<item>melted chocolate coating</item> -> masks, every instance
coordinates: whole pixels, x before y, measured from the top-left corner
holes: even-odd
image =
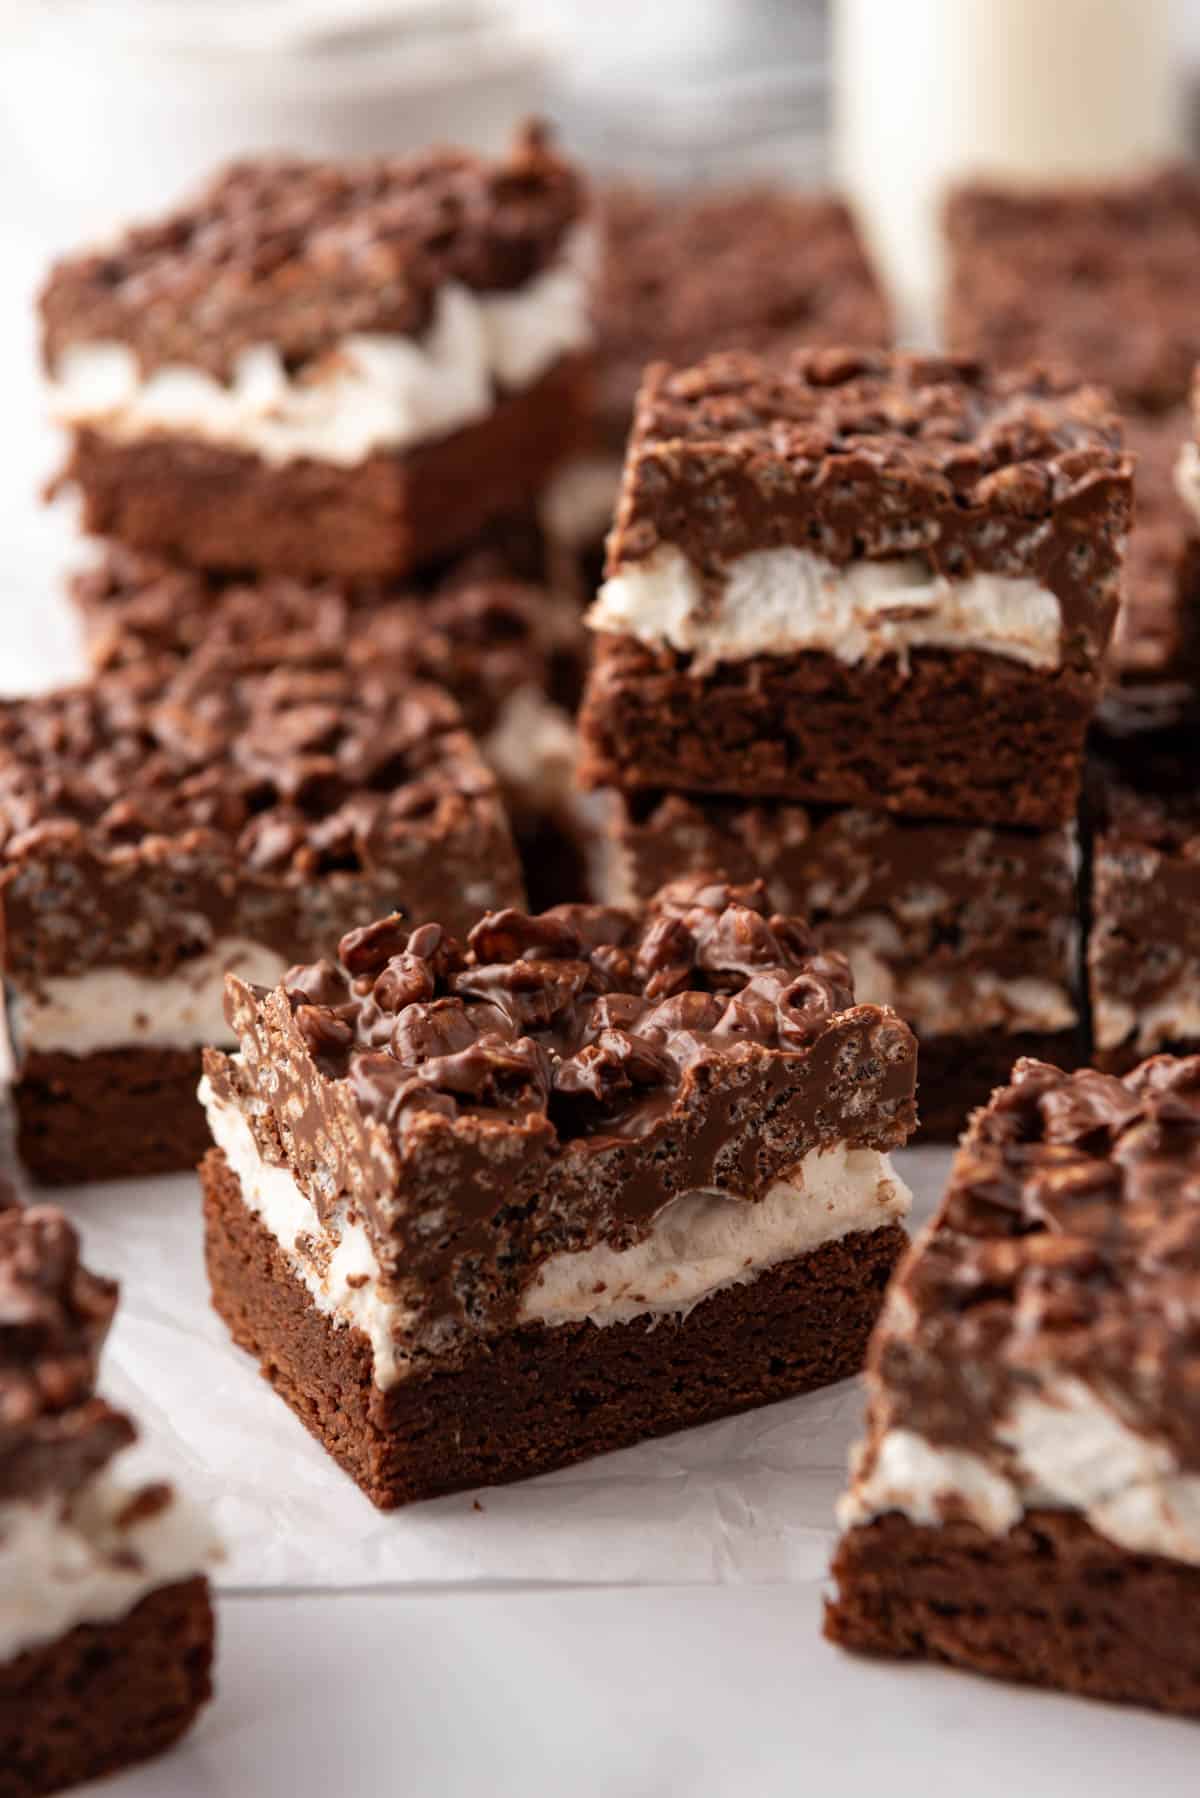
[[[94,1396],[97,1360],[116,1308],[116,1284],[93,1275],[80,1265],[77,1232],[57,1208],[7,1206],[0,1211],[0,1500],[35,1497],[47,1490],[70,1493],[134,1436],[129,1421]]]
[[[5,912],[7,969],[26,975],[69,973],[108,963],[167,971],[221,934],[239,934],[292,955],[395,895],[418,917],[430,915],[435,897],[481,882],[501,900],[520,896],[520,876],[496,784],[444,690],[399,680],[386,665],[349,663],[332,644],[301,643],[296,659],[274,665],[275,642],[257,656],[230,640],[180,661],[170,655],[111,669],[86,684],[0,704],[0,890]],[[454,921],[476,910],[463,901]]]
[[[481,292],[518,289],[554,260],[585,202],[580,178],[551,149],[543,131],[528,125],[518,132],[506,156],[492,161],[460,150],[432,149],[414,155],[340,164],[287,158],[235,161],[188,203],[159,221],[132,227],[113,247],[61,260],[52,270],[40,300],[44,360],[50,372],[65,349],[82,343],[117,340],[132,349],[144,374],[180,362],[227,379],[241,350],[265,343],[274,346],[292,374],[312,367],[350,333],[419,334],[428,325],[439,289],[452,281]]]
[[[740,354],[714,356],[687,371],[655,365],[646,372],[628,452],[617,520],[608,541],[608,573],[651,556],[662,543],[677,546],[706,576],[745,553],[786,546],[817,552],[837,564],[918,554],[949,579],[985,572],[1034,578],[1057,596],[1063,613],[1063,661],[1093,667],[1106,647],[1116,607],[1121,550],[1131,513],[1132,460],[1122,452],[1121,427],[1104,394],[1036,368],[993,376],[973,361],[935,356],[815,349],[776,364]]]
[[[761,883],[736,889],[701,877],[665,888],[643,914],[595,906],[562,906],[534,918],[512,910],[486,914],[462,945],[432,924],[410,933],[392,916],[343,937],[338,960],[294,968],[272,995],[229,978],[227,1012],[244,1048],[241,1061],[206,1051],[205,1067],[219,1099],[240,1106],[267,1160],[287,1165],[333,1230],[345,1205],[365,1221],[388,1280],[414,1317],[414,1340],[424,1353],[452,1346],[463,1329],[500,1328],[516,1315],[522,1289],[548,1254],[605,1241],[622,1248],[642,1237],[663,1205],[680,1193],[715,1186],[752,1199],[814,1149],[842,1142],[887,1149],[904,1140],[914,1124],[915,1044],[906,1026],[888,1009],[855,1005],[845,959],[820,948],[802,921],[770,914]]]
[[[1132,1429],[1171,1442],[1183,1467],[1200,1472],[1200,1057],[1157,1056],[1120,1079],[1090,1069],[1070,1075],[1032,1060],[1018,1062],[1012,1083],[976,1116],[959,1151],[939,1216],[903,1266],[870,1359],[876,1387],[872,1426],[910,1427],[937,1443],[973,1447],[994,1445],[995,1427],[1018,1397],[1040,1381],[1071,1377],[1094,1387]]]
[[[474,555],[426,584],[305,581],[285,576],[225,578],[142,555],[113,544],[100,565],[74,577],[70,593],[86,619],[92,665],[106,671],[168,656],[233,657],[241,667],[267,671],[280,664],[352,669],[359,678],[388,674],[399,690],[414,683],[435,683],[452,693],[472,734],[483,735],[492,729],[510,692],[529,684],[566,703],[578,698],[587,637],[575,605],[500,570],[500,556]]]

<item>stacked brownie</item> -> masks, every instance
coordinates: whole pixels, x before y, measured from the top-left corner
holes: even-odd
[[[20,1210],[0,1183],[0,1790],[14,1798],[35,1798],[118,1770],[168,1748],[188,1727],[209,1695],[214,1630],[205,1571],[216,1549],[205,1523],[165,1484],[123,1484],[110,1465],[137,1434],[130,1420],[95,1394],[96,1362],[116,1306],[116,1287],[80,1266],[76,1233],[62,1214],[49,1206]]]
[[[484,915],[462,943],[440,927],[387,916],[342,938],[336,960],[293,968],[272,991],[228,977],[228,1006],[240,1053],[205,1052],[205,1100],[216,1146],[203,1165],[209,1271],[217,1310],[300,1418],[379,1506],[478,1484],[510,1480],[841,1378],[858,1369],[888,1276],[903,1246],[908,1195],[887,1161],[914,1125],[915,1040],[894,1012],[855,1001],[845,958],[822,950],[800,920],[772,915],[762,890],[699,880],[665,889],[643,913],[589,905]]]
[[[839,351],[799,353],[781,366],[739,354],[712,358],[691,370],[650,369],[639,402],[604,586],[589,621],[599,634],[581,718],[584,779],[615,792],[606,876],[610,897],[644,896],[668,864],[766,878],[774,905],[805,914],[852,956],[862,996],[898,1005],[922,1037],[922,1115],[937,1133],[950,1132],[1024,1051],[1070,1059],[1077,1053],[1074,932],[1075,816],[1084,748],[1116,607],[1132,480],[1117,425],[1098,391],[1037,370],[997,376],[966,360]]]
[[[825,1624],[832,1640],[873,1654],[926,1658],[1079,1693],[1200,1715],[1200,1211],[1200,1060],[1159,1056],[1120,1079],[1090,1070],[1072,1075],[1029,1060],[1017,1065],[1013,1082],[974,1121],[956,1159],[940,1212],[906,1259],[891,1289],[868,1357],[868,1428],[840,1511],[845,1533],[833,1566],[838,1590]]]

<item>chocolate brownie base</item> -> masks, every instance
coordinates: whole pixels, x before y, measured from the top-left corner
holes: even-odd
[[[876,664],[849,664],[822,652],[748,658],[698,671],[680,653],[652,649],[631,637],[601,636],[581,714],[582,779],[587,785],[781,798],[872,807],[909,815],[1046,828],[1072,819],[1080,783],[1084,739],[1096,692],[1095,678],[1077,669],[1034,670],[1002,657],[974,652],[917,651],[905,673],[893,657]]]
[[[28,1053],[13,1089],[19,1159],[40,1184],[53,1185],[183,1171],[192,1168],[210,1143],[204,1114],[196,1096],[202,1069],[200,1048],[127,1047],[102,1050],[80,1057],[63,1052]]]
[[[1034,1509],[1007,1535],[993,1538],[968,1522],[925,1528],[894,1512],[848,1532],[838,1547],[832,1570],[839,1594],[826,1607],[825,1634],[833,1643],[868,1654],[940,1661],[996,1677],[1053,1687],[1076,1694],[1200,1716],[1200,1567],[1121,1549],[1096,1533],[1076,1514]]]
[[[1082,1032],[1072,1030],[1051,1033],[1007,1032],[998,1029],[971,1034],[919,1037],[918,1068],[918,1142],[956,1143],[973,1110],[987,1102],[996,1088],[1009,1084],[1015,1062],[1023,1056],[1044,1060],[1068,1070],[1084,1065],[1087,1058]]]
[[[188,1729],[201,1706],[210,1698],[214,1624],[206,1580],[199,1577],[155,1590],[121,1619],[108,1623],[79,1625],[57,1640],[25,1652],[0,1667],[0,1798],[36,1798],[112,1773],[163,1752]]]
[[[74,483],[82,492],[84,529],[203,568],[354,578],[402,576],[470,542],[495,520],[518,511],[538,493],[555,466],[578,444],[586,426],[589,372],[584,357],[564,357],[529,388],[501,397],[488,417],[441,440],[418,445],[403,454],[376,452],[352,468],[305,459],[279,465],[196,439],[166,436],[121,443],[89,428],[78,430],[60,483]]]
[[[374,1385],[371,1347],[360,1331],[337,1326],[315,1307],[274,1237],[243,1204],[239,1184],[217,1149],[202,1162],[207,1262],[214,1304],[240,1346],[259,1358],[262,1372],[311,1432],[376,1505],[387,1508],[477,1485],[506,1483],[836,1381],[857,1372],[890,1274],[907,1241],[898,1224],[840,1239],[706,1300],[680,1322],[517,1326],[459,1364],[416,1373],[383,1392]]]

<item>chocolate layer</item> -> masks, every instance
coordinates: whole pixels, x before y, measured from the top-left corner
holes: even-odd
[[[272,343],[292,373],[305,371],[350,333],[420,334],[429,322],[437,291],[452,281],[484,293],[520,288],[555,259],[584,206],[581,182],[537,128],[526,125],[505,156],[488,159],[460,150],[434,149],[407,156],[338,163],[274,157],[235,162],[190,201],[158,221],[130,228],[111,246],[63,260],[52,271],[40,299],[43,353],[50,370],[65,349],[78,344],[116,340],[134,350],[143,373],[179,363],[227,378],[240,350]]]
[[[358,674],[387,668],[400,688],[415,681],[445,687],[459,704],[467,728],[479,738],[492,731],[512,691],[527,686],[564,705],[578,698],[586,638],[576,609],[543,590],[504,571],[505,555],[483,550],[419,583],[301,580],[283,575],[221,576],[126,550],[113,543],[96,565],[72,578],[69,593],[83,615],[92,665],[101,672],[168,656],[224,653],[262,669],[291,663],[333,666],[341,659]]]
[[[754,187],[670,193],[619,185],[597,198],[602,251],[593,299],[599,384],[598,410],[603,437],[619,452],[624,446],[643,369],[657,358],[685,366],[712,352],[733,349],[780,356],[802,346],[883,346],[892,336],[889,309],[847,206],[834,195]]]
[[[1165,738],[1135,755],[1094,759],[1089,794],[1094,832],[1088,964],[1095,1042],[1107,1064],[1120,1069],[1159,1047],[1186,1048],[1200,1041],[1200,792],[1197,788],[1194,751],[1186,737],[1167,747]]]
[[[869,1480],[874,1456],[886,1431],[908,1430],[937,1446],[995,1456],[998,1430],[1021,1395],[1076,1381],[1141,1438],[1169,1446],[1182,1470],[1200,1473],[1200,1353],[1191,1323],[1200,1290],[1200,1213],[1193,1198],[1200,1160],[1200,1059],[1161,1056],[1119,1079],[1089,1070],[1070,1075],[1036,1061],[1018,1063],[1012,1084],[976,1116],[959,1152],[939,1214],[902,1268],[870,1354],[868,1440],[855,1480]]]
[[[64,1052],[26,1051],[20,1055],[20,1074],[12,1089],[19,1159],[28,1174],[41,1185],[78,1184],[192,1170],[209,1144],[207,1124],[196,1094],[202,1071],[200,1047],[171,1049],[156,1045],[98,1049],[81,1056]]]
[[[120,1771],[165,1751],[185,1733],[212,1692],[214,1621],[206,1580],[195,1578],[158,1589],[116,1622],[80,1625],[56,1641],[29,1650],[0,1667],[0,1790],[6,1798],[40,1798]]]
[[[1200,546],[1195,523],[1176,491],[1175,468],[1181,446],[1191,434],[1186,408],[1178,408],[1158,418],[1125,418],[1125,440],[1135,460],[1135,523],[1127,544],[1121,602],[1108,655],[1108,681],[1099,716],[1106,732],[1116,736],[1162,728],[1196,711],[1200,698]]]
[[[1034,368],[993,375],[971,361],[938,357],[829,350],[797,353],[781,366],[743,355],[715,356],[691,369],[649,368],[640,394],[615,526],[608,540],[608,574],[648,560],[662,544],[675,546],[706,578],[716,578],[735,557],[784,546],[817,553],[836,565],[920,556],[937,575],[959,580],[981,572],[1032,579],[1057,598],[1062,614],[1061,657],[1073,669],[1092,670],[1106,647],[1116,607],[1121,551],[1131,512],[1132,462],[1122,451],[1120,427],[1103,393]]]
[[[110,670],[88,684],[0,704],[0,876],[6,972],[19,983],[111,965],[164,974],[223,937],[240,936],[290,957],[313,952],[321,940],[372,911],[401,904],[415,920],[440,910],[463,922],[488,903],[519,898],[521,881],[496,785],[447,694],[430,687],[397,688],[387,674],[347,667],[334,645],[325,645],[298,666],[257,666],[241,649]]]
[[[93,1275],[80,1265],[78,1235],[64,1216],[52,1207],[13,1207],[0,1209],[0,1502],[39,1496],[48,1491],[70,1494],[134,1437],[130,1422],[93,1396],[98,1358],[116,1308],[116,1284]]]
[[[465,950],[433,925],[414,932],[388,918],[342,939],[340,960],[293,971],[273,994],[228,979],[228,1011],[244,1051],[239,1061],[207,1050],[204,1063],[218,1103],[239,1107],[266,1162],[285,1166],[335,1233],[346,1206],[368,1231],[387,1296],[409,1314],[408,1355],[435,1364],[475,1338],[512,1326],[527,1283],[550,1255],[603,1243],[620,1250],[644,1238],[661,1207],[680,1194],[713,1187],[754,1198],[814,1149],[839,1144],[888,1150],[913,1128],[914,1041],[907,1027],[888,1009],[855,1005],[844,958],[821,950],[800,920],[770,915],[762,890],[695,881],[664,890],[644,915],[602,907],[565,907],[531,918],[511,911],[487,915],[471,932]]]
[[[530,890],[549,904],[584,895],[571,790],[575,751],[571,714],[578,702],[588,647],[579,606],[570,598],[510,577],[508,548],[482,548],[417,585],[394,583],[305,582],[281,576],[222,578],[110,546],[100,564],[72,580],[72,595],[85,616],[93,663],[100,669],[126,666],[164,655],[227,654],[265,669],[278,664],[340,665],[377,683],[387,677],[400,694],[415,681],[438,683],[454,696],[500,786]]]
[[[1083,378],[1105,381],[1123,405],[1140,410],[1162,411],[1185,399],[1200,349],[1200,325],[1188,291],[1200,256],[1200,175],[1182,163],[1119,183],[1015,185],[983,180],[968,183],[950,196],[944,220],[950,262],[945,334],[952,348],[1009,368],[1042,359],[1072,367]]]

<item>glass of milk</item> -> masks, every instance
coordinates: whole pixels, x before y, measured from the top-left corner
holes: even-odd
[[[893,287],[909,333],[928,337],[939,286],[938,211],[946,183],[975,172],[1029,180],[1116,175],[1179,150],[1181,113],[1172,61],[1171,0],[834,0],[834,163]]]

